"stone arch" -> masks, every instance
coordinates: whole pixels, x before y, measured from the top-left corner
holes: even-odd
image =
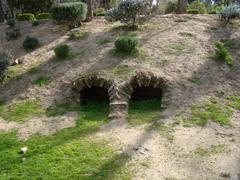
[[[126,102],[130,101],[133,95],[138,96],[142,96],[143,100],[145,98],[151,98],[151,96],[160,100],[161,100],[162,104],[166,103],[166,98],[165,93],[167,88],[167,84],[165,79],[151,72],[141,71],[136,73],[134,76],[129,79],[129,81],[125,82],[121,85],[120,86],[120,95]],[[134,97],[137,100],[142,97]],[[137,90],[138,92],[134,91]],[[136,92],[135,94],[133,93]]]
[[[111,102],[117,97],[117,93],[116,88],[114,81],[107,78],[106,77],[104,73],[100,72],[93,72],[95,73],[90,73],[86,75],[82,76],[73,82],[73,87],[74,93],[73,97],[76,101],[81,103],[79,104],[84,104],[89,98],[91,95],[91,99],[95,99],[99,101],[106,100],[106,97],[109,102]]]

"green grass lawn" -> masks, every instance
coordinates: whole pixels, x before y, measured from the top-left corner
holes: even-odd
[[[73,128],[68,128],[50,136],[46,136],[34,137],[24,142],[18,141],[15,132],[5,133],[0,133],[0,179],[81,179],[85,180],[106,179],[130,179],[130,174],[125,165],[129,157],[123,154],[118,155],[114,152],[114,148],[109,145],[107,141],[94,139],[91,135],[98,130],[101,125],[107,122],[108,108],[107,104],[101,104],[91,103],[75,110],[78,112],[77,121],[77,126]],[[18,153],[20,147],[28,147],[27,153],[23,154]]]

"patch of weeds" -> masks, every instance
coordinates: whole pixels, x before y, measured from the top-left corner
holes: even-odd
[[[179,55],[183,54],[184,50],[185,50],[185,46],[183,44],[177,43],[173,43],[175,44],[170,44],[169,46],[170,50],[169,48],[170,52],[171,53],[175,53],[173,54]]]
[[[227,126],[231,126],[231,122],[230,121],[231,117],[233,114],[233,110],[228,106],[224,104],[218,102],[214,100],[212,100],[208,103],[203,105],[193,105],[191,108],[191,115],[192,117],[184,122],[187,125],[193,124],[201,126],[205,126],[209,120],[210,120],[217,123],[222,126],[226,125]]]
[[[127,66],[119,66],[115,67],[112,71],[113,75],[117,76],[124,75],[128,75],[132,73],[133,69],[131,67]]]
[[[224,178],[230,178],[231,177],[230,173],[221,173],[220,176]]]
[[[90,34],[90,32],[81,32],[77,31],[79,32],[73,32],[69,34],[69,39],[72,40],[79,40],[87,38]]]
[[[41,76],[37,78],[33,83],[35,85],[40,86],[44,86],[50,83],[51,79],[50,81],[50,77],[47,77]]]
[[[211,146],[212,147],[208,148],[197,147],[195,151],[194,150],[194,154],[197,154],[201,156],[208,156],[221,153],[226,152],[226,145],[224,144],[219,144],[215,145],[211,145]]]
[[[36,116],[43,114],[43,110],[42,108],[41,101],[39,100],[24,100],[9,104],[11,105],[6,105],[4,104],[0,105],[0,116],[4,119],[8,121],[11,121],[22,122],[28,119],[29,117]]]
[[[6,71],[6,75],[4,79],[3,78],[3,82],[9,81],[10,80],[17,79],[21,73],[22,72],[22,68],[21,65],[17,65],[13,66],[9,66]]]
[[[41,71],[40,70],[38,67],[32,66],[34,67],[31,67],[28,71],[29,74],[35,74]]]
[[[197,78],[191,77],[192,78],[188,78],[188,81],[192,82],[194,84],[199,85],[203,84],[203,81]]]
[[[214,43],[215,47],[215,53],[214,58],[216,61],[225,62],[227,65],[232,66],[233,66],[233,59],[228,50],[229,49],[226,49],[223,43],[219,41],[218,41]]]
[[[217,91],[216,94],[217,97],[222,98],[224,97],[225,93],[222,91]]]
[[[238,109],[236,110],[240,110],[240,96],[230,96],[229,95],[228,100],[230,100],[229,105],[230,106],[233,108]]]
[[[110,43],[112,42],[108,39],[101,39],[103,40],[98,40],[96,43],[99,45],[105,45]]]
[[[145,101],[134,102],[130,102],[129,107],[128,113],[129,117],[128,118],[128,122],[132,125],[140,125],[148,123],[152,123],[155,121],[160,119],[161,117],[161,115],[159,111],[161,110],[161,102],[158,100],[143,100]]]

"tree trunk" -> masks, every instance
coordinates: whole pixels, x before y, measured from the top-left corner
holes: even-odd
[[[4,13],[2,5],[2,1],[0,0],[0,22],[3,22],[4,20]]]
[[[180,14],[185,14],[187,9],[187,0],[178,0],[178,4],[177,13]]]
[[[92,4],[92,0],[87,0],[88,11],[87,15],[89,19],[90,17],[90,20],[93,16]]]

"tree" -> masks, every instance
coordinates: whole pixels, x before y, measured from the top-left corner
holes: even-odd
[[[180,14],[185,14],[187,10],[187,4],[188,4],[187,0],[178,0],[177,7],[177,13]]]
[[[1,0],[0,0],[0,22],[3,22],[4,20],[4,13],[2,5],[3,7],[2,2]]]

